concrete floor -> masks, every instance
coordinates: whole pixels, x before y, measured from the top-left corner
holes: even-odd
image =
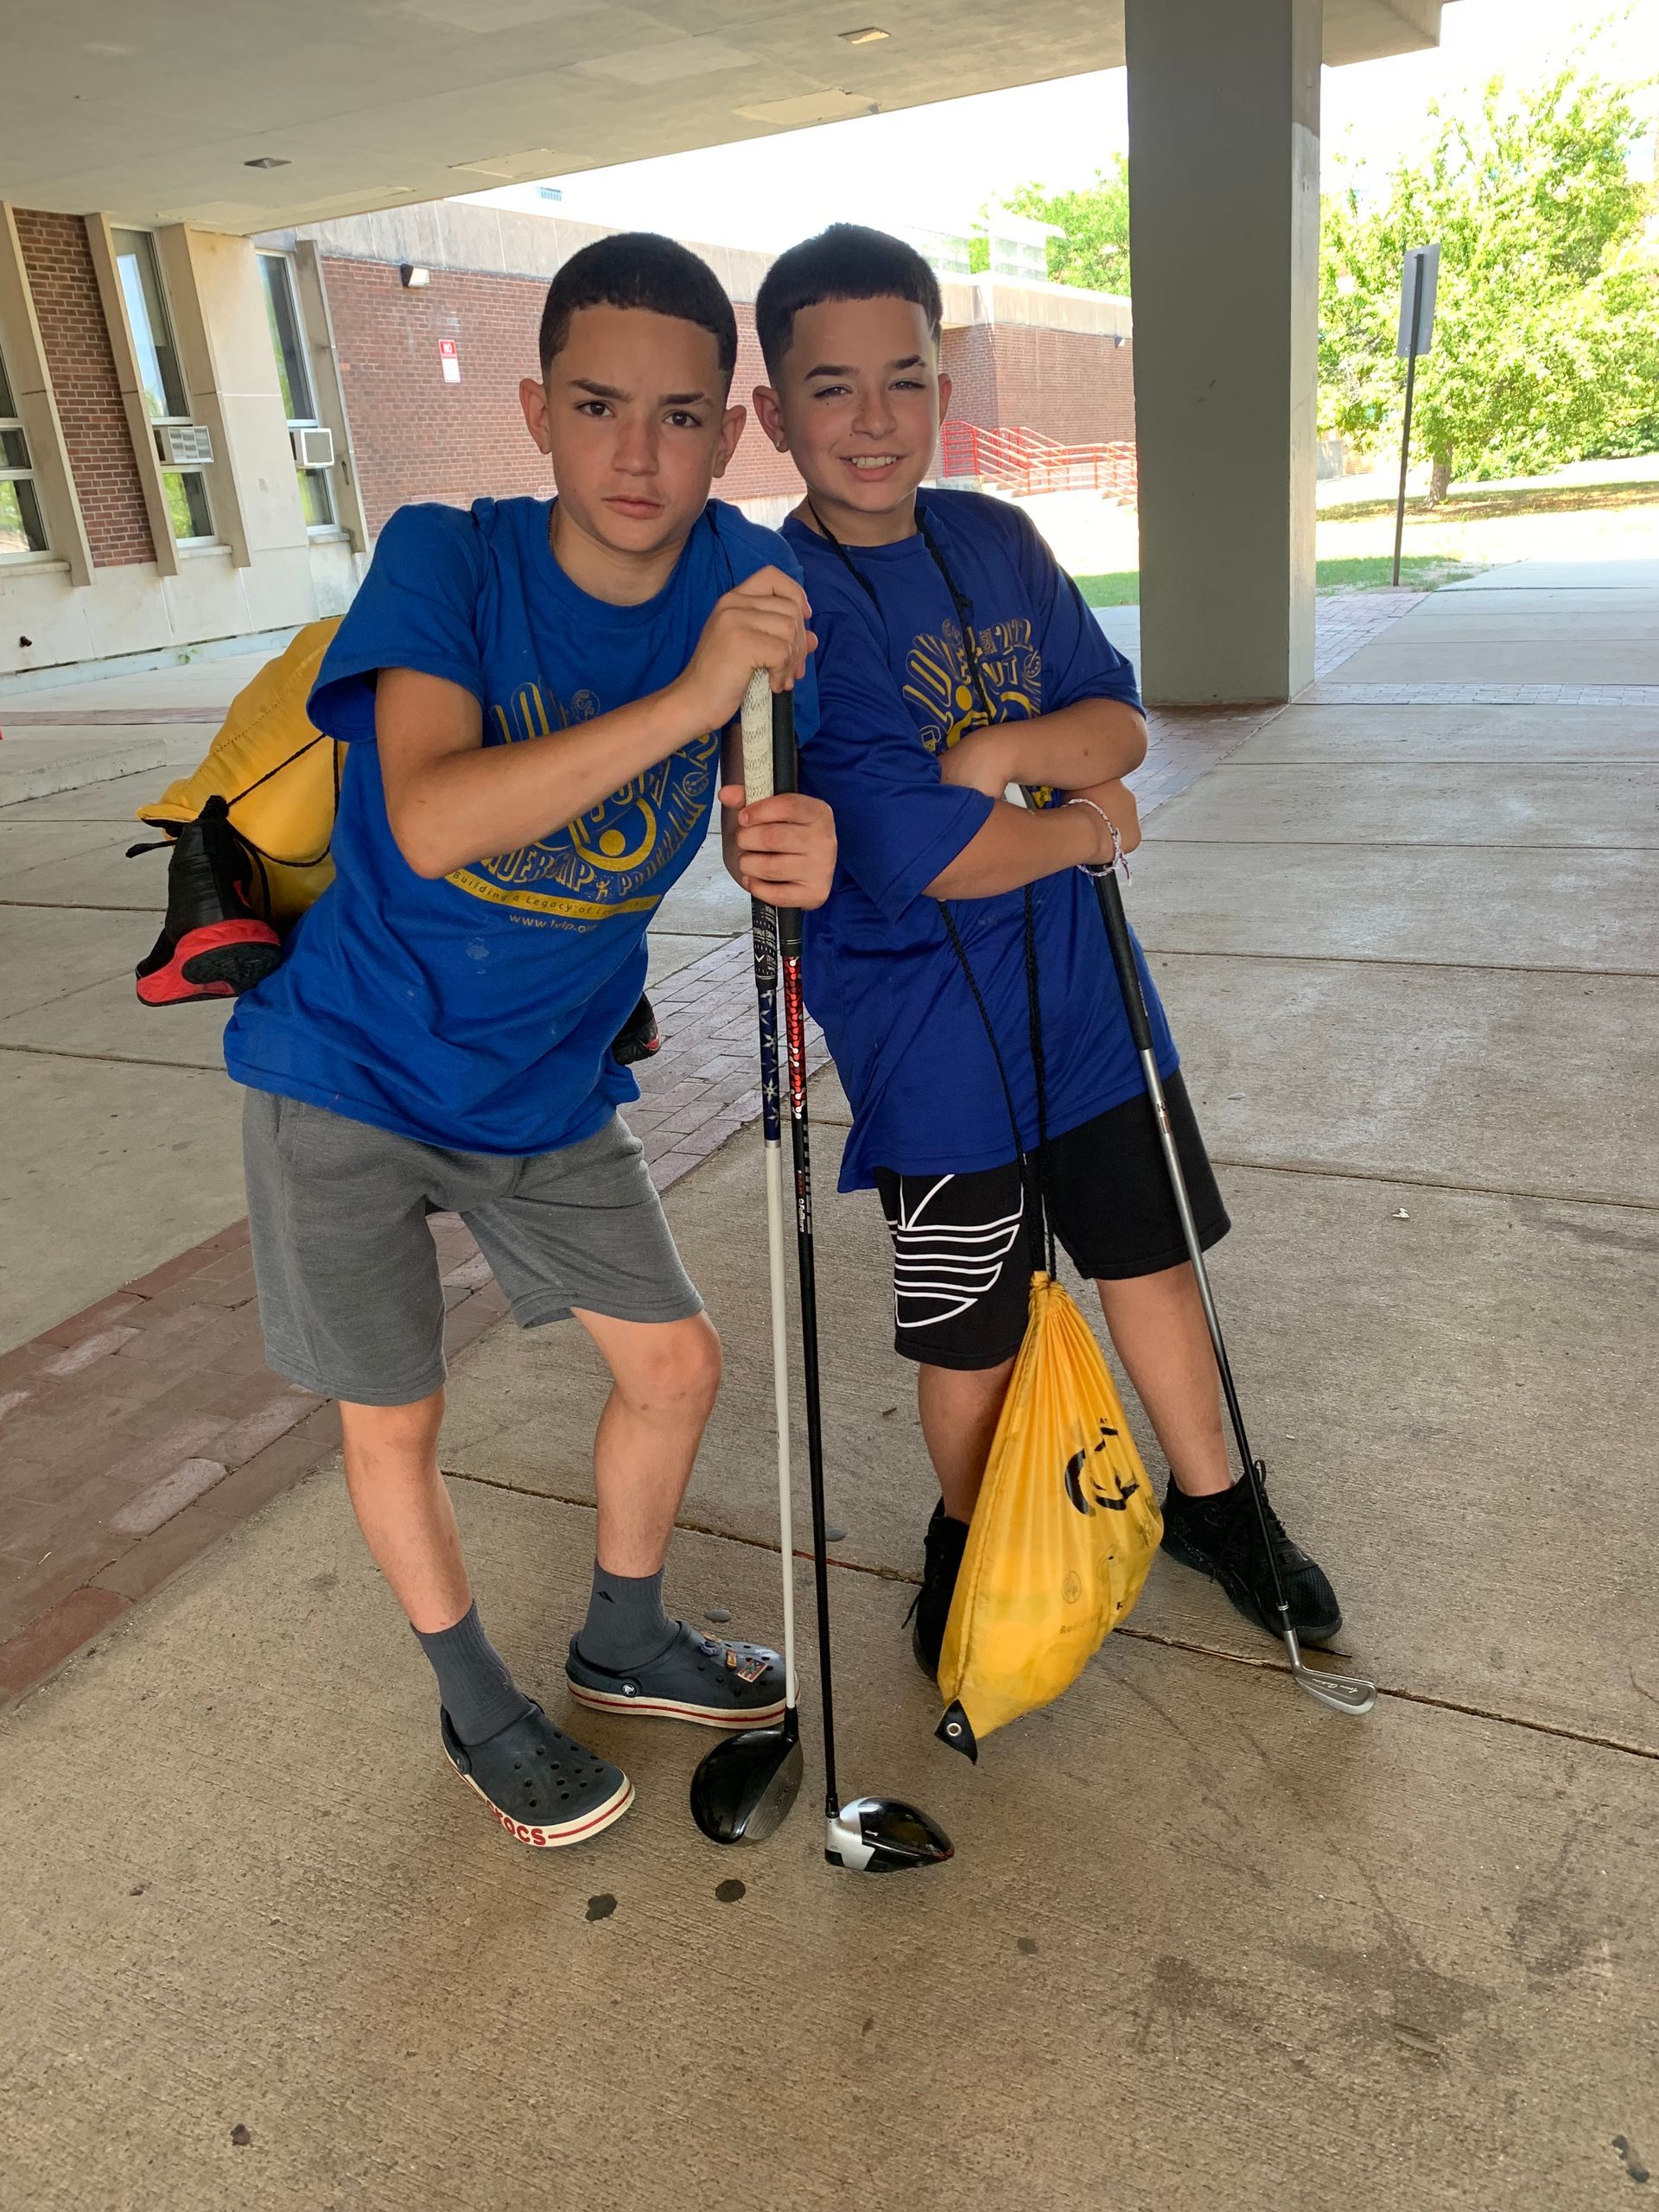
[[[832,1194],[843,1105],[832,1077],[814,1087],[837,1653],[848,1781],[914,1795],[957,1840],[950,1869],[884,1885],[825,1870],[809,1793],[769,1847],[723,1855],[695,1836],[683,1795],[702,1739],[621,1719],[587,1731],[635,1776],[637,1808],[592,1847],[533,1856],[492,1829],[436,1756],[429,1682],[327,1471],[267,1510],[0,1722],[0,1814],[11,1878],[0,1915],[0,2058],[11,2171],[30,2209],[483,2206],[792,2207],[868,2201],[1089,2211],[1567,2211],[1623,2203],[1659,2160],[1659,1955],[1650,1867],[1659,1813],[1659,1688],[1651,1507],[1652,1316],[1658,1274],[1651,815],[1640,810],[1659,727],[1643,709],[1294,709],[1154,818],[1131,889],[1236,1223],[1215,1268],[1243,1389],[1286,1519],[1331,1566],[1349,1614],[1343,1643],[1383,1684],[1376,1714],[1353,1725],[1313,1707],[1215,1591],[1161,1561],[1135,1616],[1063,1701],[990,1738],[975,1770],[943,1751],[901,1627],[930,1490],[906,1376],[886,1340],[884,1235],[872,1200]],[[576,1333],[497,1329],[457,1363],[443,1452],[493,1632],[556,1715],[563,1642],[580,1611],[593,1535],[587,1447],[603,1380]],[[757,1147],[751,1130],[675,1188],[668,1209],[727,1344],[728,1378],[670,1566],[670,1600],[771,1635],[778,1620]],[[1659,632],[1659,567],[1595,582]],[[1393,635],[1433,642],[1447,618],[1420,609]],[[1514,843],[1517,818],[1560,836]]]
[[[152,946],[166,904],[166,855],[157,851],[128,860],[126,847],[151,835],[133,814],[207,749],[212,726],[191,725],[188,753],[147,772],[109,778],[0,806],[0,1082],[10,1140],[0,1160],[0,1351],[27,1338],[237,1219],[244,1210],[238,1094],[224,1073],[219,1039],[229,1009],[207,1003],[154,1010],[137,1001],[131,970]],[[749,902],[725,873],[717,839],[710,839],[668,899],[649,945],[652,982],[674,974],[747,925]],[[196,698],[210,697],[210,675],[227,696],[247,676],[242,662],[226,662],[111,681],[109,690],[147,696],[162,680],[194,679]],[[60,702],[56,691],[31,694],[30,705]],[[102,683],[68,690],[105,693]]]

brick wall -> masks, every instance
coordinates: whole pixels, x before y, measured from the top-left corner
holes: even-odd
[[[479,496],[550,495],[551,472],[526,431],[518,394],[519,378],[536,371],[537,332],[546,286],[537,279],[434,268],[429,287],[405,289],[393,264],[330,257],[323,264],[343,387],[370,530],[377,534],[395,508],[413,500],[437,500],[464,506]],[[750,422],[719,493],[734,499],[799,491],[795,472]],[[750,308],[739,305],[740,352],[733,396],[747,407],[750,388],[764,376]],[[455,340],[461,381],[443,382],[438,346],[442,338]]]
[[[1134,440],[1135,435],[1131,344],[1117,346],[1106,335],[1001,323],[992,329],[1000,419],[1003,425],[1024,425],[1068,445]]]
[[[988,429],[999,427],[996,364],[991,328],[982,324],[945,329],[941,342],[941,367],[953,380],[950,415],[957,420]]]
[[[93,563],[111,566],[152,561],[155,556],[138,473],[84,223],[76,216],[20,209],[15,211],[20,244]]]
[[[953,379],[951,413],[957,420],[986,428],[1028,428],[1066,445],[1134,441],[1132,345],[1115,346],[1107,336],[1012,324],[951,327],[943,335],[942,364]]]

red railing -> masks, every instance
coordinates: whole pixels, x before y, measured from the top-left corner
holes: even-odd
[[[941,431],[940,474],[949,477],[973,476],[1020,494],[1065,489],[1093,489],[1125,505],[1135,505],[1137,495],[1136,454],[1132,441],[1066,446],[1023,426],[984,427],[947,419]]]

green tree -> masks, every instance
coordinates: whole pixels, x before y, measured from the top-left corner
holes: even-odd
[[[1124,295],[1130,289],[1128,166],[1124,156],[1118,154],[1109,167],[1097,171],[1093,184],[1069,190],[1050,191],[1039,183],[1029,182],[1004,196],[1001,204],[1015,213],[1059,226],[1065,235],[1047,241],[1047,274],[1052,282]],[[971,267],[981,272],[988,266],[988,238],[982,226],[970,242]]]
[[[1495,78],[1462,114],[1432,109],[1440,128],[1425,154],[1397,163],[1377,190],[1358,167],[1324,200],[1320,288],[1321,427],[1371,446],[1401,415],[1406,365],[1394,355],[1404,248],[1439,239],[1442,248],[1433,352],[1418,361],[1413,440],[1432,461],[1431,499],[1443,497],[1452,478],[1548,467],[1616,446],[1654,406],[1659,375],[1659,264],[1642,242],[1649,195],[1629,175],[1626,153],[1642,130],[1628,92],[1567,64],[1541,84],[1513,91]]]

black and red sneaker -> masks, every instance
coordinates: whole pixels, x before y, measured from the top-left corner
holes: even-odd
[[[661,1039],[658,1024],[648,996],[642,995],[635,1008],[613,1041],[612,1053],[621,1065],[632,1065],[654,1055],[660,1048]]]
[[[271,973],[283,957],[277,932],[253,905],[255,858],[229,822],[226,801],[217,795],[209,798],[196,821],[180,825],[168,861],[167,917],[155,947],[136,969],[137,996],[145,1005],[158,1006],[240,995]]]

